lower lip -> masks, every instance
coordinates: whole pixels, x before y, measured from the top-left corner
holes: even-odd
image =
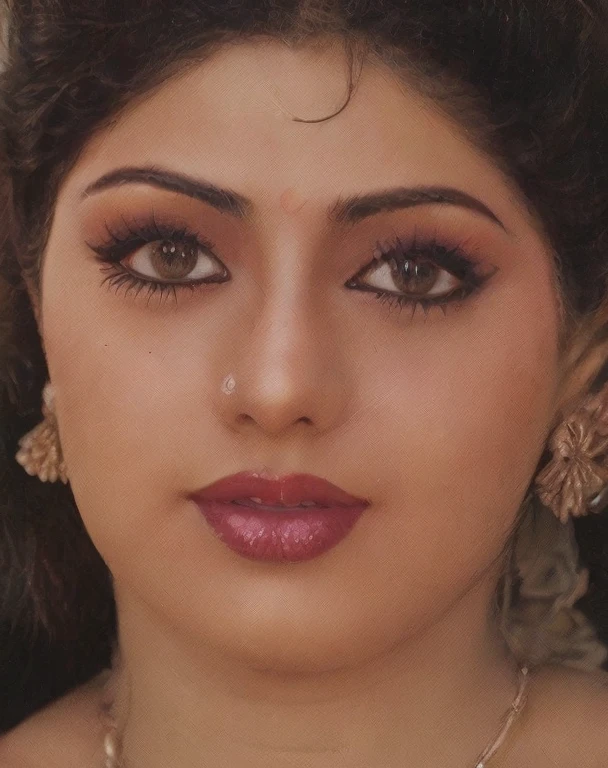
[[[248,559],[271,562],[299,562],[309,560],[322,554],[334,547],[347,536],[361,516],[367,505],[325,508],[301,508],[290,511],[268,511],[240,505],[209,500],[196,500],[197,505],[216,534],[231,550]]]

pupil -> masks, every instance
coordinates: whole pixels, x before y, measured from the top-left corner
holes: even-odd
[[[163,273],[171,279],[182,278],[186,275],[194,268],[196,261],[196,252],[188,245],[181,247],[176,246],[175,241],[165,240],[161,241],[159,249],[155,252],[154,257],[155,265],[159,272]]]
[[[397,269],[397,277],[402,278],[406,287],[404,290],[412,290],[424,293],[434,286],[435,278],[434,273],[435,267],[430,261],[417,263],[408,260],[404,262],[403,267]]]

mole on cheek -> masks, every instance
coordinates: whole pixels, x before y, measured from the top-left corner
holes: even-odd
[[[286,213],[294,213],[301,209],[306,202],[305,199],[298,195],[298,193],[291,188],[288,188],[281,194],[280,201],[281,206]]]

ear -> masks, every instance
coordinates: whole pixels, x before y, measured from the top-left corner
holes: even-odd
[[[563,360],[562,367],[563,372],[560,384],[558,396],[557,409],[563,417],[569,415],[588,394],[598,375],[608,363],[608,301],[593,316],[582,321],[572,334]]]

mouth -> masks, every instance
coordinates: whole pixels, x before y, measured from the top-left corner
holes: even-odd
[[[322,505],[314,501],[305,501],[298,504],[289,505],[279,504],[270,505],[262,503],[262,499],[258,497],[256,498],[248,498],[234,499],[229,503],[237,505],[261,510],[270,511],[300,510],[303,509],[325,509],[330,508],[326,505]]]
[[[291,474],[280,477],[254,471],[247,471],[225,477],[190,495],[196,500],[233,504],[256,509],[271,511],[328,509],[366,507],[371,503],[368,499],[356,497],[338,486],[323,478],[308,474]]]
[[[244,558],[267,563],[303,562],[327,553],[347,537],[371,502],[367,499],[355,496],[326,479],[311,474],[293,474],[279,476],[264,470],[242,472],[225,477],[190,495],[216,537],[231,550]]]
[[[365,500],[358,504],[344,504],[345,496],[325,486],[325,491],[334,498],[339,495],[340,502],[323,503],[329,499],[327,495],[320,499],[301,494],[298,504],[290,497],[290,503],[267,503],[268,499],[261,496],[245,496],[232,491],[229,483],[218,492],[218,486],[213,486],[208,499],[200,495],[192,497],[210,528],[221,542],[238,555],[261,562],[302,562],[320,556],[336,546],[349,535],[369,503]],[[267,486],[268,495],[281,496],[281,486]],[[296,486],[290,489],[296,494]]]

